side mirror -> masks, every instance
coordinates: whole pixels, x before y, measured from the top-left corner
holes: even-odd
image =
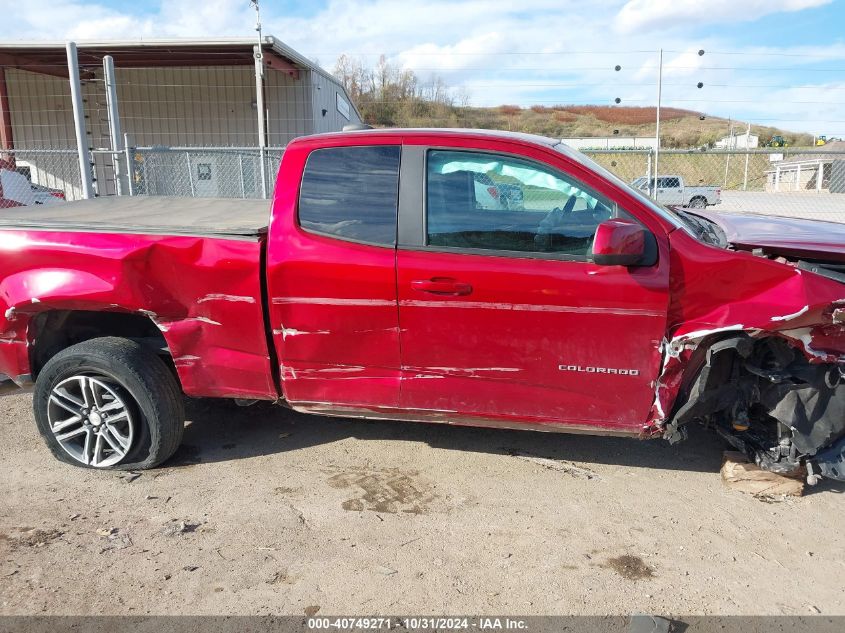
[[[646,253],[650,235],[644,227],[632,220],[617,218],[602,222],[597,228],[593,244],[593,260],[596,265],[611,266],[618,265],[623,266],[648,265],[653,262],[646,262]]]

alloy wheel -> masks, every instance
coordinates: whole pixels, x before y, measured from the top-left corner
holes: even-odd
[[[125,398],[119,394],[117,385],[102,376],[78,375],[63,380],[51,390],[47,412],[50,430],[62,448],[79,463],[98,468],[105,468],[120,463],[132,449],[135,436],[135,424]]]

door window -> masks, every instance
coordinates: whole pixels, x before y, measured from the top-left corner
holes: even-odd
[[[615,203],[566,175],[536,163],[504,155],[444,150],[430,150],[427,157],[426,218],[427,245],[435,247],[555,254],[580,259],[587,259],[598,223],[620,215]]]
[[[314,150],[309,156],[303,174],[298,210],[300,226],[308,231],[348,240],[391,246],[395,245],[398,201],[400,146],[367,146],[363,147],[337,147]]]

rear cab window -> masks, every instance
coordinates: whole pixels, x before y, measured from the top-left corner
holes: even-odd
[[[384,246],[395,246],[398,205],[399,171],[401,148],[397,145],[375,145],[356,147],[334,147],[317,149],[309,154],[303,173],[298,206],[298,220],[303,230],[344,240]]]

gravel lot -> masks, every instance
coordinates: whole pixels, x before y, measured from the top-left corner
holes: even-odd
[[[184,447],[167,466],[138,475],[80,470],[54,461],[37,435],[27,394],[2,399],[0,442],[6,447],[0,473],[0,614],[314,614],[564,614],[649,613],[674,614],[845,614],[841,579],[845,570],[844,487],[825,482],[800,499],[763,501],[723,487],[718,476],[722,444],[702,431],[675,448],[661,442],[398,423],[322,419],[268,407],[241,409],[225,404],[191,401]]]
[[[845,194],[820,193],[803,191],[795,192],[763,192],[723,191],[721,204],[709,208],[718,212],[736,212],[804,218],[834,222],[845,223]]]

